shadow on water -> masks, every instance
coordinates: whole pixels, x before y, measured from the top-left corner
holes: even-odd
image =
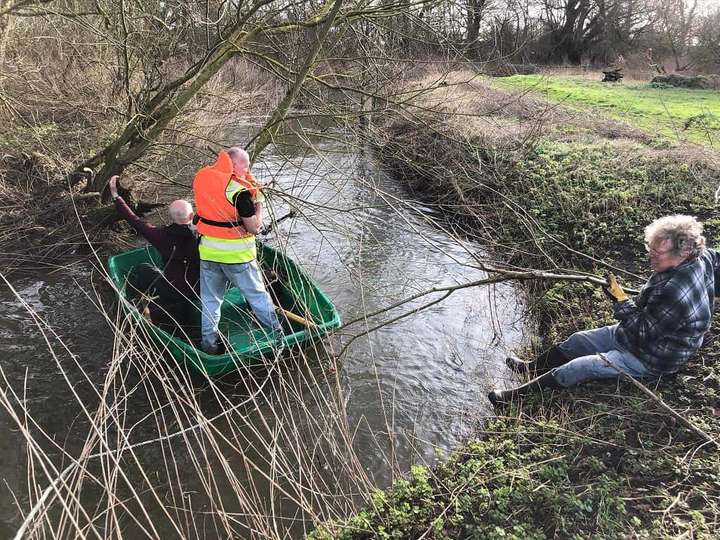
[[[501,373],[504,377],[503,356],[522,339],[522,304],[511,285],[458,290],[446,300],[354,340],[339,360],[337,372],[327,369],[352,336],[436,297],[428,297],[377,318],[362,321],[305,350],[309,362],[290,360],[269,377],[261,372],[230,376],[211,382],[169,364],[154,364],[150,370],[131,354],[121,379],[124,426],[133,426],[130,443],[174,434],[197,423],[186,404],[194,403],[204,419],[213,418],[219,444],[195,430],[136,451],[145,471],[158,471],[148,479],[126,455],[128,479],[141,491],[153,487],[169,510],[148,494],[148,507],[160,534],[173,533],[172,519],[199,536],[208,536],[218,508],[231,515],[238,529],[260,527],[255,516],[247,515],[248,508],[278,516],[273,531],[301,535],[313,517],[299,508],[336,504],[322,515],[344,515],[349,508],[345,492],[385,485],[415,463],[431,463],[470,436],[480,417],[488,413],[485,393]],[[255,176],[283,194],[270,199],[270,212],[279,217],[292,207],[300,211],[302,218],[282,224],[270,243],[283,249],[306,269],[335,303],[344,321],[350,321],[433,287],[459,284],[484,277],[473,265],[473,256],[484,256],[481,246],[459,241],[427,220],[433,210],[408,204],[401,189],[377,167],[368,153],[358,153],[338,141],[318,143],[313,152],[299,146],[280,146],[255,166]],[[111,291],[104,290],[98,299],[89,283],[102,281],[96,271],[77,266],[62,274],[16,277],[13,282],[17,296],[4,286],[0,291],[0,348],[6,380],[48,436],[44,443],[60,469],[70,463],[50,441],[72,456],[80,455],[88,433],[88,422],[71,391],[71,387],[90,411],[97,409],[113,350]],[[6,413],[0,414],[1,479],[0,520],[10,532],[23,520],[13,497],[26,512],[30,502],[26,479],[28,459],[23,436]],[[272,475],[297,465],[325,478],[313,482],[328,489],[322,502],[298,485],[303,482],[289,473],[287,481]],[[207,498],[209,470],[227,471],[215,477],[211,493],[246,491],[258,500],[251,504],[231,497]],[[346,429],[353,455],[332,440]],[[88,481],[87,500],[103,494]],[[118,481],[118,495],[131,496],[127,485]],[[108,307],[110,322],[98,310],[99,299]],[[124,529],[128,535],[138,525],[128,520]],[[129,503],[126,512],[141,511]]]

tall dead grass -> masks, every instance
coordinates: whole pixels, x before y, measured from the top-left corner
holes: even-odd
[[[14,493],[21,516],[14,538],[126,538],[149,537],[211,538],[224,537],[283,538],[300,536],[320,522],[347,516],[375,488],[354,448],[353,432],[346,422],[346,400],[335,364],[333,342],[316,342],[313,347],[292,351],[278,364],[272,359],[254,364],[238,363],[234,372],[215,380],[178,365],[149,337],[146,327],[129,314],[135,308],[124,301],[115,310],[100,291],[87,290],[116,339],[102,380],[93,380],[81,360],[1,272],[0,278],[46,338],[47,351],[42,354],[60,374],[57,383],[68,396],[67,406],[80,411],[73,430],[77,440],[60,442],[42,428],[45,419],[36,417],[32,387],[13,385],[0,364],[0,407],[14,424],[26,448],[27,493]],[[86,392],[78,392],[78,379],[87,381]]]

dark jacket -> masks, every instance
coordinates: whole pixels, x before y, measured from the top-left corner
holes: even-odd
[[[198,289],[200,261],[198,251],[198,241],[194,231],[187,225],[172,224],[168,226],[157,227],[144,221],[135,214],[120,196],[115,201],[116,209],[129,223],[134,229],[159,251],[164,262],[163,272],[168,282],[172,285],[181,293],[186,295],[192,292],[197,293]]]
[[[635,299],[616,303],[614,308],[615,316],[620,322],[616,334],[618,342],[638,357],[651,372],[657,375],[677,372],[702,346],[704,334],[710,327],[714,305],[714,299],[720,288],[720,252],[706,248],[699,257],[684,262],[675,268],[653,274]]]

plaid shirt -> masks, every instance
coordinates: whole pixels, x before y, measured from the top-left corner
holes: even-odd
[[[615,318],[620,321],[616,334],[618,342],[638,357],[652,374],[658,375],[677,372],[695,354],[702,344],[704,334],[710,327],[715,297],[720,291],[720,252],[706,248],[699,257],[684,262],[678,266],[669,270],[652,274],[636,299],[616,303],[614,307]]]

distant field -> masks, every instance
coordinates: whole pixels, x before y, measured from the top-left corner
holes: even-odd
[[[536,75],[517,76],[493,80],[500,85],[532,90],[543,94],[549,99],[576,108],[590,108],[601,111],[613,118],[622,120],[651,133],[659,133],[675,140],[687,141],[720,147],[720,90],[697,90],[673,88],[655,88],[646,83],[633,82],[623,83],[604,83],[576,78]]]

